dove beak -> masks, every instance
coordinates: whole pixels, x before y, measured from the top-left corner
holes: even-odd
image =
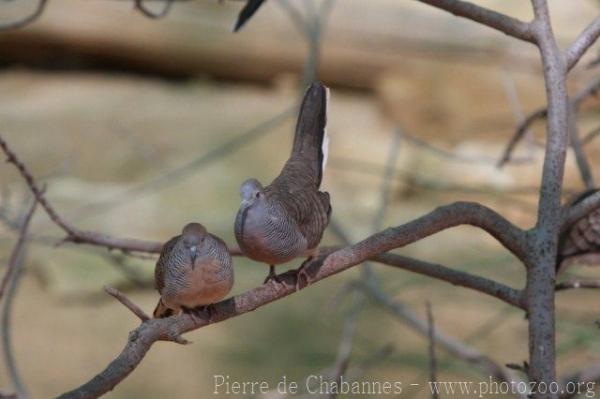
[[[195,265],[195,261],[197,256],[197,246],[192,246],[191,248],[190,246],[191,256],[192,263],[192,267],[193,269]]]

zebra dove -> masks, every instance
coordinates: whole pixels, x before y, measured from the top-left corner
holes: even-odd
[[[248,179],[241,186],[241,206],[235,219],[235,236],[241,250],[248,258],[271,265],[265,283],[272,279],[279,281],[274,269],[275,265],[284,263],[304,254],[309,256],[297,271],[308,280],[303,268],[305,264],[318,254],[317,247],[330,220],[331,210],[329,193],[319,191],[327,157],[328,139],[326,133],[326,124],[328,96],[328,89],[320,83],[313,83],[306,92],[299,113],[291,155],[284,166],[279,176],[269,185],[264,188],[257,179]]]
[[[234,26],[233,31],[236,32],[240,30],[244,25],[256,12],[260,7],[263,4],[264,0],[248,0],[245,5],[240,12]]]
[[[561,264],[568,258],[595,252],[600,252],[600,209],[599,207],[577,221],[564,232],[560,237],[559,244],[557,262],[557,270],[561,268]],[[597,192],[599,190],[588,190],[577,197],[571,202],[571,206],[575,205],[582,201],[589,196]]]
[[[155,286],[161,296],[153,314],[156,318],[166,317],[184,310],[189,310],[202,306],[209,306],[217,302],[226,296],[233,286],[234,279],[231,256],[224,242],[216,236],[209,234],[200,223],[189,223],[183,229],[181,234],[170,239],[163,247],[155,269]]]

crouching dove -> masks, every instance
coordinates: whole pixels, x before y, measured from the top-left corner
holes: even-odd
[[[575,222],[560,236],[556,268],[558,273],[559,269],[564,269],[568,266],[566,260],[583,255],[600,252],[600,208],[597,208]],[[599,190],[588,190],[576,197],[568,206],[574,206]]]
[[[301,105],[295,133],[291,155],[280,174],[271,184],[264,188],[257,179],[248,179],[240,186],[241,206],[235,219],[235,236],[242,252],[251,259],[270,265],[270,270],[265,282],[274,279],[279,282],[274,269],[275,265],[284,263],[304,254],[309,256],[297,272],[308,280],[303,268],[305,264],[317,254],[317,247],[329,222],[331,213],[330,197],[328,193],[319,191],[327,158],[328,139],[326,133],[328,89],[320,83],[313,83],[307,91]]]
[[[155,269],[155,286],[161,296],[153,314],[156,318],[166,317],[184,310],[188,311],[203,306],[208,307],[210,315],[210,306],[222,299],[228,294],[233,285],[234,279],[231,256],[224,242],[216,236],[209,234],[200,223],[189,223],[183,229],[181,234],[170,239],[163,247]]]

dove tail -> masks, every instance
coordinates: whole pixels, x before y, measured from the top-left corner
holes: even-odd
[[[165,318],[170,316],[173,315],[173,310],[165,306],[161,298],[157,304],[153,312],[153,317],[156,318]]]
[[[305,94],[301,105],[295,133],[292,155],[304,158],[316,177],[317,185],[320,186],[328,155],[328,148],[329,140],[326,129],[327,121],[327,111],[329,99],[329,89],[320,82],[315,82],[308,89]]]

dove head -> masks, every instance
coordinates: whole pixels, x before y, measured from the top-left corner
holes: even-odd
[[[197,253],[199,252],[200,246],[204,240],[207,234],[207,232],[203,225],[196,223],[189,223],[183,228],[181,237],[182,237],[185,248],[189,250],[193,259],[195,259]]]
[[[246,208],[250,206],[261,199],[264,195],[264,190],[262,184],[256,179],[252,178],[247,180],[241,185],[240,192],[242,203],[242,207]]]

